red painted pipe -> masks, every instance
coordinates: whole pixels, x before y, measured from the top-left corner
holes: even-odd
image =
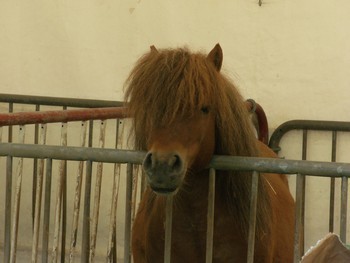
[[[47,111],[8,113],[4,114],[0,114],[0,126],[19,125],[33,124],[46,123],[67,122],[74,121],[97,120],[111,119],[116,118],[127,118],[126,107],[108,107],[106,108],[98,108],[75,110],[69,110]]]
[[[105,108],[79,109],[80,110],[69,110],[26,112],[10,113],[0,114],[0,126],[19,125],[47,123],[67,122],[74,121],[97,120],[123,118],[127,118],[127,111],[126,107],[107,107]],[[258,134],[258,139],[268,145],[268,125],[266,116],[264,111],[260,105],[249,99],[246,103],[248,111],[254,111],[257,117],[259,129]]]
[[[258,139],[265,144],[268,145],[269,138],[268,123],[266,115],[262,107],[257,103],[253,100],[248,100],[247,99],[246,104],[248,111],[255,113],[257,117],[258,123]]]

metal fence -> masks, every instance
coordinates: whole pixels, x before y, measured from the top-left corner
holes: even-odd
[[[302,160],[307,160],[313,157],[312,154],[308,155],[312,147],[317,144],[324,144],[329,146],[329,161],[333,162],[337,162],[337,153],[340,146],[350,141],[350,122],[328,121],[304,120],[292,120],[284,123],[277,127],[270,139],[269,146],[278,154],[281,150],[281,142],[290,134],[294,132],[294,137],[301,138],[296,143],[300,149],[300,156],[294,158],[299,158]],[[301,175],[297,177],[296,207],[299,215],[298,222],[300,226],[301,242],[301,249],[300,254],[304,255],[305,239],[305,235],[304,231],[305,227],[305,214],[306,206],[305,201],[307,193],[306,192],[307,173],[301,173]],[[337,180],[341,180],[340,193],[340,227],[339,234],[341,239],[344,243],[346,242],[348,205],[348,176],[343,176]],[[335,232],[335,223],[336,181],[336,177],[331,177],[329,184],[329,215],[328,232]],[[314,141],[312,136],[314,132],[319,133],[323,133],[324,140],[318,142]],[[340,137],[345,135],[349,135],[341,141]],[[347,161],[349,163],[350,157],[348,157]]]
[[[87,189],[92,189],[92,193],[96,192],[96,202],[101,198],[105,201],[104,195],[98,192],[102,182],[94,182],[95,178],[102,178],[102,172],[112,174],[110,182],[115,185],[113,202],[118,202],[118,192],[123,190],[125,182],[118,176],[124,171],[119,164],[109,167],[99,164],[94,167],[81,163],[74,167],[66,162],[53,162],[53,172],[51,177],[58,176],[62,181],[54,180],[51,192],[47,189],[50,185],[44,176],[45,162],[36,158],[30,161],[16,160],[9,156],[2,164],[3,169],[7,166],[6,173],[0,180],[0,192],[4,193],[2,204],[4,203],[3,214],[0,218],[1,225],[0,234],[4,239],[0,241],[0,255],[4,258],[4,262],[9,262],[11,242],[18,243],[13,239],[15,234],[12,229],[19,229],[19,236],[25,235],[29,236],[33,235],[33,255],[35,259],[37,253],[34,247],[38,245],[38,241],[47,237],[39,236],[40,218],[53,225],[53,221],[48,218],[42,219],[40,210],[42,199],[45,203],[46,209],[52,210],[56,203],[45,201],[51,193],[60,192],[59,199],[61,206],[59,211],[60,217],[60,225],[56,227],[56,246],[59,251],[62,263],[68,256],[71,262],[75,254],[80,254],[77,243],[79,238],[77,234],[79,227],[79,211],[81,204],[80,195],[85,194]],[[0,94],[0,112],[10,112],[10,114],[0,114],[0,134],[0,141],[7,142],[62,145],[72,145],[86,147],[108,147],[121,149],[126,147],[124,129],[126,122],[123,110],[121,102],[60,98]],[[111,222],[105,222],[106,228],[113,228],[109,231],[111,236],[108,241],[109,256],[112,260],[116,261],[117,253],[115,234],[118,228],[111,216]],[[72,231],[70,241],[67,241],[68,253],[62,248],[66,247],[66,240],[70,239],[67,234],[69,226],[67,213],[70,203],[74,203]],[[31,219],[28,218],[30,213],[23,214],[23,204],[20,212],[19,206],[21,198],[32,199],[31,203],[21,200],[26,205],[31,205]],[[20,194],[21,190],[14,185],[23,178],[25,191],[31,194]],[[30,225],[31,231],[21,231],[21,225]],[[70,196],[68,191],[70,184],[74,189],[75,195]],[[100,109],[88,110],[84,109],[71,111],[70,108],[96,108]],[[96,227],[98,224],[99,211],[95,209]],[[88,222],[82,222],[80,228],[88,228]],[[88,200],[85,204],[86,214],[90,206]],[[20,224],[24,217],[26,221],[32,221],[31,225],[27,222]],[[84,246],[90,245],[85,237]],[[46,262],[47,255],[43,255],[42,261]],[[46,195],[43,199],[40,198],[42,191]],[[91,182],[85,182],[85,178],[91,178]],[[17,220],[17,226],[10,225]],[[137,189],[133,189],[135,199]],[[139,168],[134,167],[136,175]],[[50,112],[42,114],[41,110]],[[53,121],[58,123],[47,124]],[[12,248],[15,254],[17,249]],[[97,233],[97,227],[93,231]],[[31,242],[26,239],[27,243]],[[74,176],[70,176],[73,172]],[[133,210],[137,209],[133,206]]]
[[[108,214],[109,227],[106,254],[102,261],[116,262],[119,257],[125,262],[131,262],[130,247],[130,231],[133,218],[144,184],[137,165],[143,160],[144,153],[125,150],[105,149],[106,119],[113,119],[115,128],[111,132],[114,137],[112,148],[120,148],[121,142],[125,137],[121,132],[120,121],[126,116],[123,108],[113,108],[121,105],[120,103],[85,100],[85,102],[72,103],[71,99],[54,99],[42,97],[33,97],[29,101],[27,96],[12,96],[8,98],[0,93],[0,102],[9,103],[9,111],[13,113],[13,103],[34,103],[37,111],[43,108],[39,104],[54,106],[62,104],[65,110],[69,107],[91,107],[111,106],[112,108],[89,110],[65,111],[62,118],[62,111],[51,111],[49,119],[61,122],[60,146],[45,146],[48,117],[39,112],[11,114],[0,118],[0,126],[9,125],[7,129],[1,129],[0,138],[8,137],[5,141],[12,142],[14,137],[11,125],[16,125],[18,135],[16,143],[0,143],[0,156],[6,171],[6,186],[4,183],[5,201],[3,254],[4,262],[15,262],[17,252],[18,233],[20,233],[20,200],[24,193],[26,174],[29,166],[28,161],[33,164],[32,181],[32,221],[31,256],[33,263],[39,259],[43,262],[72,261],[80,255],[81,262],[88,262],[96,258],[97,237],[100,215],[99,205],[106,189],[110,192],[109,201],[111,205]],[[338,178],[342,180],[342,197],[340,230],[342,241],[346,241],[347,180],[350,175],[350,163],[299,161],[273,159],[214,156],[211,165],[210,180],[215,181],[215,169],[247,170],[251,171],[295,174],[297,178],[296,195],[297,208],[294,261],[298,263],[303,251],[303,239],[304,219],[305,177],[312,175],[332,178],[331,182]],[[254,210],[256,203],[257,184],[253,182],[250,224],[248,262],[253,262],[255,218]],[[66,229],[67,225],[67,179],[73,182],[72,193],[74,200],[71,232]],[[68,121],[78,122],[80,142],[75,142],[75,147],[67,146],[67,129]],[[117,230],[117,205],[120,195],[125,195],[124,206],[118,208],[122,210],[124,227],[122,235]],[[209,224],[207,233],[207,262],[211,262],[213,225]],[[34,140],[25,141],[24,132],[35,123]],[[76,121],[91,119],[101,120],[97,128],[99,135],[93,144],[94,121]],[[277,151],[281,137],[273,134],[269,145]],[[209,197],[208,218],[213,218],[213,199]],[[329,122],[333,130],[333,145],[336,140],[336,134],[339,129],[334,122]],[[167,229],[171,229],[170,204],[167,208]],[[283,126],[276,130],[278,135],[284,134],[291,129]],[[102,185],[106,174],[113,179],[104,189]],[[169,262],[171,253],[169,245],[165,252],[165,262]],[[124,240],[122,249],[118,249],[116,244],[119,237]],[[350,130],[349,122],[344,124],[340,130],[345,131]],[[265,140],[268,136],[266,127],[261,125]],[[170,243],[171,237],[169,230],[166,235],[166,244]],[[80,206],[83,206],[83,218],[79,220]],[[66,246],[67,232],[71,235],[70,243]],[[306,138],[302,150],[306,158]],[[107,164],[112,164],[111,172],[106,172]],[[215,196],[213,186],[209,192],[209,196]],[[56,188],[52,189],[52,180],[56,179]],[[121,186],[120,180],[125,180],[125,186]],[[304,126],[295,129],[307,130]],[[337,160],[332,152],[332,161]],[[55,198],[50,196],[55,193]],[[330,218],[330,222],[335,220]]]
[[[52,164],[53,160],[85,161],[89,168],[95,163],[127,163],[127,184],[126,199],[127,203],[132,203],[131,195],[131,190],[133,186],[132,174],[133,172],[132,165],[141,163],[145,153],[141,152],[116,150],[114,149],[88,149],[80,147],[69,147],[55,146],[14,144],[2,143],[0,146],[0,156],[11,156],[11,158],[18,158],[20,166],[23,162],[23,158],[37,158],[41,160],[46,160],[46,178],[50,178],[52,171]],[[298,176],[305,174],[317,176],[325,176],[334,178],[339,177],[343,178],[350,176],[350,164],[346,163],[331,163],[261,158],[214,156],[211,162],[211,181],[215,176],[215,170],[234,170],[264,172],[295,174]],[[248,262],[253,262],[255,218],[255,209],[257,197],[257,180],[253,184],[254,192],[253,190],[250,223],[250,237],[249,242],[250,246],[248,254]],[[82,254],[87,256],[82,258],[82,262],[87,262],[93,255],[93,246],[84,244],[84,242],[89,243],[94,235],[87,223],[87,225],[83,231],[83,237]],[[16,222],[18,209],[14,208],[14,219],[12,225],[12,233],[9,258],[10,262],[15,262],[16,251],[16,237],[18,226]],[[130,235],[131,219],[125,229],[125,247],[124,262],[130,262]],[[56,236],[57,228],[60,222],[56,222],[55,226],[53,247],[51,257],[53,262],[56,262],[57,254],[57,245],[55,241],[58,237]],[[47,260],[48,256],[47,244],[48,236],[48,231],[43,231],[42,247],[44,248],[42,258]],[[210,202],[209,211],[209,218],[213,218],[214,204]],[[17,182],[16,195],[20,195],[21,183],[20,178]],[[297,225],[295,238],[296,242],[296,249],[298,246],[298,237],[300,225]],[[210,262],[212,247],[209,245],[207,250],[208,262]],[[35,235],[33,235],[33,258],[36,253],[34,246],[37,242]],[[50,218],[49,209],[44,209],[44,218]],[[84,217],[88,218],[92,217],[89,210],[84,210]],[[125,213],[126,217],[130,217],[130,208],[126,208]],[[165,253],[166,262],[170,262],[170,253]],[[59,212],[56,208],[56,221],[60,220]],[[47,222],[43,222],[43,228],[47,230],[49,226]],[[213,233],[212,225],[208,225],[208,233]],[[208,243],[212,239],[211,234],[209,234]],[[16,197],[15,207],[19,205]],[[210,191],[210,196],[216,194]],[[58,204],[59,197],[55,200]],[[296,250],[296,256],[300,252]],[[21,176],[19,172],[17,179]],[[299,256],[295,261],[298,262]],[[214,187],[209,190],[213,191]],[[46,189],[46,193],[50,192]],[[43,201],[47,201],[46,197]]]

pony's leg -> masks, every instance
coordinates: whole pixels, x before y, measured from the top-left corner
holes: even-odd
[[[144,207],[145,209],[146,198],[144,198],[141,202],[137,213],[133,224],[132,233],[132,238],[131,242],[133,261],[135,263],[146,263],[145,244],[146,240],[145,239],[145,227],[144,227],[147,222],[147,218],[144,213],[145,211]]]
[[[133,242],[132,248],[133,262],[136,263],[147,263],[145,255],[144,250],[139,244],[136,244],[139,242]]]

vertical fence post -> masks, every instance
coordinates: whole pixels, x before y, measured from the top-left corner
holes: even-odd
[[[255,171],[254,171],[252,175],[251,195],[250,206],[249,224],[248,243],[248,248],[247,263],[253,263],[254,261],[255,240],[256,222],[257,203],[258,195],[258,191],[259,173]]]
[[[17,183],[16,181],[15,198],[14,203],[13,220],[12,231],[11,246],[10,261],[11,263],[15,263],[16,259],[18,232],[19,220],[20,206],[21,192],[22,186],[23,164],[23,158],[19,158],[16,171]],[[25,126],[20,125],[22,126],[19,126],[19,143],[24,144],[25,130]]]
[[[334,208],[335,190],[335,179],[333,176],[330,180],[330,198],[329,217],[329,232],[334,232]],[[337,133],[338,132],[334,131],[332,133],[332,146],[331,161],[334,162],[336,161],[336,147],[337,137]]]
[[[66,202],[63,189],[65,188],[66,174],[66,161],[61,159],[59,169],[59,174],[57,180],[57,189],[56,198],[54,231],[53,243],[52,258],[52,262],[57,262],[60,236],[60,227],[62,222],[61,250],[61,262],[63,258],[65,251],[65,223],[66,225],[65,218],[65,207],[64,203]],[[62,147],[67,145],[67,123],[62,123],[61,142]]]
[[[209,171],[209,175],[208,196],[208,200],[207,221],[207,226],[206,247],[206,263],[210,263],[212,262],[213,254],[213,247],[214,227],[214,223],[215,201],[215,181],[216,173],[215,169],[211,168]]]
[[[97,165],[96,179],[94,191],[94,204],[92,217],[91,238],[90,243],[90,247],[89,262],[93,262],[94,260],[96,245],[98,222],[100,203],[101,188],[102,184],[102,179],[103,163],[98,162]],[[104,148],[105,142],[105,133],[107,121],[101,121],[100,126],[99,147],[100,148]]]
[[[44,207],[43,231],[42,236],[42,263],[44,263],[48,262],[48,258],[49,236],[50,214],[51,194],[52,172],[52,159],[47,159],[46,162],[45,183]]]
[[[135,218],[136,212],[137,199],[138,189],[139,173],[140,169],[139,165],[133,165],[133,181],[132,196],[132,200],[131,217],[131,221],[133,225],[133,223]]]
[[[10,262],[11,239],[11,219],[12,211],[11,213],[12,193],[12,172],[13,166],[12,162],[13,160],[12,156],[7,156],[6,165],[6,183],[5,204],[5,225],[4,229],[5,234],[4,241],[4,263],[6,263]],[[12,141],[12,126],[8,126],[8,142],[11,143]],[[13,103],[9,103],[9,112],[12,113],[13,111]]]
[[[34,229],[35,211],[36,200],[36,196],[37,176],[37,167],[38,165],[37,158],[34,158],[33,161],[33,176],[32,195],[32,213],[33,231]],[[39,124],[35,124],[34,137],[34,144],[38,144],[39,138]],[[40,105],[36,105],[35,110],[36,111],[40,111]]]
[[[61,233],[61,245],[60,243],[61,251],[61,262],[65,262],[66,244],[66,240],[67,218],[67,162],[66,160],[62,160],[61,165],[62,165],[61,178],[62,185],[61,192],[61,216],[62,214],[61,220],[61,224],[62,228]],[[67,132],[68,130],[68,123],[63,121],[62,126],[61,145],[63,146],[67,146],[67,142],[68,136]],[[63,106],[63,110],[67,110],[67,106]]]
[[[86,163],[86,167],[85,190],[84,200],[83,223],[83,234],[82,241],[81,262],[83,263],[88,262],[89,257],[90,237],[90,206],[91,194],[92,172],[92,161],[87,161]],[[93,126],[94,122],[90,119],[89,124],[89,125],[88,147],[92,147],[93,135]]]
[[[132,181],[133,173],[133,164],[129,163],[127,165],[127,173],[126,192],[126,196],[125,217],[125,224],[124,245],[124,263],[130,263],[131,261],[131,253],[130,249],[131,243],[131,209],[132,203],[131,205],[132,199],[132,185],[133,179]]]
[[[341,208],[340,227],[340,238],[344,244],[345,242],[346,244],[347,216],[347,210],[348,190],[348,178],[346,177],[342,177],[341,186]]]
[[[295,221],[294,242],[294,263],[298,263],[300,260],[301,255],[300,251],[301,241],[300,243],[302,228],[302,215],[303,203],[302,205],[303,199],[303,181],[304,176],[300,174],[297,174],[296,185],[296,202],[295,217]]]
[[[116,228],[116,216],[118,203],[119,191],[120,176],[121,168],[121,163],[115,163],[114,166],[113,181],[112,194],[111,211],[109,229],[109,234],[107,252],[107,262],[111,263],[117,261],[117,254],[116,235],[117,237]],[[115,148],[117,149],[122,148],[122,143],[124,127],[122,120],[116,119],[116,129]]]
[[[92,169],[92,161],[87,161],[86,164],[86,173],[85,186],[84,201],[83,222],[82,246],[81,255],[81,262],[83,263],[88,262],[89,258],[89,254],[90,228],[90,207],[91,191]]]
[[[5,235],[4,240],[4,263],[6,263],[10,262],[11,239],[11,219],[12,211],[11,213],[12,185],[13,161],[13,157],[11,156],[7,156],[6,161],[6,184],[5,205],[5,226],[4,231]]]
[[[114,169],[113,184],[112,195],[111,214],[110,216],[109,233],[107,252],[107,262],[111,263],[112,262],[116,262],[117,255],[116,246],[116,217],[118,202],[119,189],[120,175],[120,163],[119,165],[115,164]]]
[[[69,262],[72,263],[74,260],[75,251],[76,247],[78,230],[79,220],[80,207],[81,197],[82,181],[83,175],[84,163],[83,161],[79,161],[76,178],[74,201],[73,220],[71,234],[70,249],[69,258]],[[80,141],[80,146],[83,147],[85,146],[86,140],[87,125],[86,121],[81,122]]]
[[[34,216],[33,238],[32,249],[32,262],[36,262],[37,258],[37,254],[39,238],[40,226],[41,203],[42,195],[42,185],[43,181],[44,165],[44,161],[43,159],[37,160],[36,158],[35,163],[37,164],[35,177],[36,177],[36,181],[35,179],[36,186],[34,187],[36,191],[35,195]],[[46,140],[46,124],[42,124],[41,127],[42,133],[41,131],[40,138],[40,144],[45,144]]]
[[[165,234],[164,253],[164,263],[170,263],[171,261],[171,250],[172,230],[172,221],[173,215],[172,217],[173,205],[173,195],[171,195],[166,197],[165,216]]]
[[[299,235],[300,233],[300,256],[304,255],[305,239],[305,208],[306,188],[306,176],[302,174],[302,188],[301,203],[302,207],[301,212],[301,221],[300,230]],[[308,130],[303,130],[302,145],[302,160],[307,160],[307,148],[308,134]]]

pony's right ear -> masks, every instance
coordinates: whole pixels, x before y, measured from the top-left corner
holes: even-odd
[[[158,53],[158,51],[154,45],[151,45],[150,48],[151,52],[155,52]]]
[[[218,44],[215,45],[215,46],[210,52],[207,57],[207,58],[210,62],[214,64],[214,65],[218,72],[219,71],[220,71],[222,65],[223,57],[223,53],[220,45]]]

